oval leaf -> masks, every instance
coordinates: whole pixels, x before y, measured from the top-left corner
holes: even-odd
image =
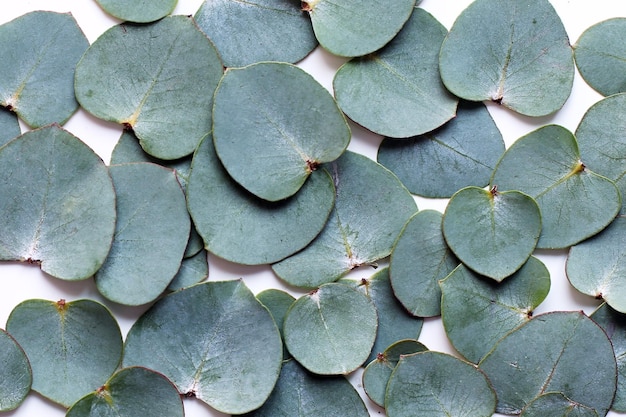
[[[180,267],[177,273],[169,284],[166,290],[173,291],[184,288],[203,281],[208,277],[209,273],[208,258],[208,254],[204,249],[197,253],[197,254],[182,260]]]
[[[6,332],[0,328],[0,412],[4,412],[12,410],[18,407],[25,399],[31,389],[32,381],[32,374],[29,362],[24,351],[13,338]]]
[[[267,307],[278,328],[282,339],[283,335],[283,322],[288,310],[295,300],[295,298],[288,293],[277,289],[267,289],[257,294],[256,298],[266,307]],[[287,360],[290,356],[285,346],[283,346],[283,358]]]
[[[543,417],[547,416],[560,417],[598,417],[598,413],[594,410],[583,405],[572,401],[560,393],[546,393],[538,397],[529,404],[522,412],[520,417]]]
[[[130,2],[123,0],[96,0],[99,5],[109,14],[121,20],[142,23],[152,22],[162,18],[171,13],[176,6],[178,0],[142,0]]]
[[[21,132],[17,117],[15,114],[0,108],[0,147],[7,143],[21,134]]]

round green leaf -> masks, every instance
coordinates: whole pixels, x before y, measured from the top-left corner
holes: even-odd
[[[570,400],[562,394],[557,392],[541,394],[525,408],[520,415],[520,417],[544,417],[548,416],[553,417],[598,417],[598,413],[594,410],[581,404],[574,402]]]
[[[334,78],[333,85],[337,102],[346,115],[359,124],[376,133],[392,137],[403,138],[428,132],[442,125],[455,116],[458,99],[450,94],[443,85],[439,74],[438,61],[439,51],[447,30],[432,15],[420,8],[415,8],[411,17],[397,36],[381,50],[365,57],[351,60],[339,68]]]
[[[183,417],[184,413],[182,401],[175,386],[165,377],[149,369],[138,367],[131,367],[122,369],[116,373],[101,387],[79,400],[68,411],[65,417],[98,417],[105,416],[128,417],[146,416],[159,417]]]
[[[532,255],[525,264],[514,274],[502,283],[497,283],[474,274],[462,264],[440,283],[442,291],[442,322],[448,338],[457,351],[470,362],[477,363],[488,353],[499,340],[512,330],[525,323],[532,317],[533,310],[545,299],[550,288],[550,275],[544,264]]]
[[[308,370],[317,374],[328,375],[348,374],[363,364],[369,356],[376,337],[377,323],[377,311],[372,301],[361,293],[343,284],[328,283],[295,301],[287,312],[283,327],[285,343],[292,356]]]
[[[416,204],[409,192],[391,172],[365,156],[348,151],[341,158],[326,167],[333,177],[336,190],[335,205],[328,222],[318,237],[304,250],[272,266],[275,273],[291,285],[312,288],[338,279],[351,270],[362,265],[371,265],[390,254],[392,247],[404,224],[417,210]]]
[[[458,190],[467,186],[486,186],[495,167],[505,148],[502,136],[484,104],[461,101],[458,107],[456,117],[438,129],[420,136],[407,139],[395,139],[385,138],[380,145],[377,157],[378,162],[394,172],[411,193],[430,198],[449,198]]]
[[[450,200],[443,217],[442,226],[444,238],[453,253],[467,266],[474,271],[499,282],[519,269],[532,254],[541,233],[541,214],[536,202],[529,196],[517,191],[498,192],[495,186],[489,191],[476,187],[467,187],[454,194]]]
[[[197,27],[191,18],[183,16],[170,16],[153,24],[141,25],[124,23],[113,27],[101,35],[88,49],[78,64],[75,77],[76,97],[83,108],[98,118],[119,123],[132,130],[139,139],[142,147],[148,153],[160,159],[176,159],[192,153],[200,141],[211,129],[211,119],[212,97],[223,71],[221,61],[212,43]]]
[[[32,374],[29,362],[24,351],[8,333],[0,329],[0,412],[4,412],[12,410],[18,407],[25,399],[31,389],[32,379]]]
[[[395,37],[409,18],[416,3],[416,0],[396,0],[391,8],[388,3],[375,0],[364,0],[357,2],[350,0],[303,0],[303,10],[308,12],[311,18],[315,34],[321,46],[330,52],[336,55],[349,57],[362,56],[378,50]]]
[[[277,289],[266,289],[255,296],[270,312],[278,328],[282,339],[283,331],[283,322],[289,308],[296,299],[288,293]],[[289,353],[286,348],[286,346],[283,346],[283,358],[286,359],[290,357]]]
[[[204,250],[201,251],[190,257],[182,259],[181,265],[177,273],[169,284],[167,290],[173,291],[184,288],[203,281],[208,277],[209,273],[208,258],[207,260],[208,253]]]
[[[21,132],[17,117],[14,113],[7,111],[0,107],[0,147],[21,134]]]
[[[0,149],[0,165],[2,169],[0,176],[0,216],[3,220],[3,227],[0,233],[0,260],[13,260],[40,264],[43,271],[58,278],[70,280],[84,279],[93,275],[103,263],[109,251],[115,226],[115,195],[111,179],[104,163],[89,147],[66,131],[56,126],[51,126],[25,133]]]
[[[75,97],[73,81],[75,66],[89,45],[88,41],[71,14],[67,12],[63,14],[45,11],[35,11],[21,16],[0,26],[0,54],[3,58],[3,63],[0,67],[0,105],[14,112],[29,125],[35,128],[54,123],[64,124],[78,108]]]
[[[626,92],[626,48],[622,40],[626,35],[626,18],[621,17],[606,20],[593,25],[585,30],[579,38],[574,47],[574,54],[576,65],[583,79],[594,89],[605,96]]]
[[[598,175],[586,167],[580,156],[576,139],[567,129],[557,125],[546,125],[518,139],[505,153],[499,162],[490,183],[497,185],[500,190],[518,190],[529,195],[535,199],[540,208],[542,216],[542,231],[537,247],[555,249],[571,246],[597,233],[609,224],[617,214],[621,207],[621,202],[619,192],[614,183],[608,179]]]
[[[554,112],[562,107],[571,92],[574,76],[573,54],[563,23],[548,0],[478,0],[471,3],[457,18],[441,48],[440,61],[441,76],[446,87],[454,94],[462,98],[473,101],[492,100],[522,114],[530,116],[543,116]]]
[[[431,317],[440,315],[441,292],[438,281],[444,278],[458,266],[459,262],[450,250],[445,242],[442,232],[442,214],[433,210],[424,210],[417,213],[409,219],[400,234],[395,244],[390,258],[389,269],[390,280],[394,294],[408,312],[416,316],[425,317]]]
[[[165,290],[180,268],[189,235],[190,221],[184,194],[173,171],[151,163],[133,163],[111,166],[110,170],[116,193],[117,218],[115,235],[108,257],[95,276],[97,288],[107,298],[118,303],[128,305],[140,305],[153,301]]]
[[[130,2],[123,0],[96,0],[99,5],[109,14],[121,20],[142,23],[152,22],[162,18],[171,13],[174,9],[178,0],[137,0]]]
[[[605,300],[612,308],[626,314],[626,283],[624,278],[626,274],[626,216],[619,216],[604,230],[591,238],[572,247],[569,252],[566,265],[567,276],[572,286],[582,293],[596,298]]]
[[[496,402],[495,394],[484,374],[470,364],[447,354],[429,351],[418,353],[401,357],[389,380],[385,400],[386,409],[388,417],[405,417],[421,415],[427,415],[431,417],[489,417],[493,415]]]
[[[339,417],[369,417],[368,412],[358,393],[344,377],[323,377],[309,373],[293,359],[284,363],[280,376],[273,393],[264,405],[245,417],[279,417],[310,416]]]
[[[334,186],[328,173],[324,169],[314,172],[298,194],[284,201],[270,202],[258,198],[248,192],[232,180],[224,170],[214,150],[211,138],[207,137],[201,144],[194,156],[187,194],[188,208],[198,231],[204,240],[206,249],[219,257],[242,264],[263,264],[276,262],[302,249],[318,235],[324,226],[332,209],[334,201]]]
[[[555,312],[537,316],[524,325],[511,332],[497,344],[491,352],[479,363],[479,367],[486,373],[496,392],[498,400],[497,412],[507,414],[518,414],[538,396],[551,392],[559,392],[571,400],[586,407],[594,409],[602,416],[606,415],[616,390],[616,362],[611,343],[602,329],[581,312]],[[593,352],[592,361],[589,352]]]
[[[66,407],[71,405],[85,395],[103,385],[117,368],[122,356],[122,336],[116,320],[105,306],[92,300],[80,300],[69,302],[62,300],[55,302],[44,300],[27,300],[15,307],[7,320],[7,330],[23,348],[31,364],[33,376],[32,389],[47,398]]]
[[[138,365],[147,367],[163,374],[175,384],[179,392],[188,396],[194,396],[221,412],[231,414],[241,414],[259,408],[269,396],[279,375],[282,358],[282,345],[279,332],[268,310],[260,304],[242,281],[208,282],[177,291],[160,299],[136,321],[127,336],[123,362],[124,366]]]
[[[205,0],[195,15],[198,26],[215,44],[226,67],[241,67],[263,61],[274,61],[294,63],[300,61],[314,49],[318,44],[314,35],[310,19],[301,10],[299,2],[288,0],[256,0],[243,2],[238,0]]]
[[[276,201],[284,199],[296,193],[310,175],[322,163],[333,161],[344,152],[350,140],[350,128],[330,93],[305,71],[291,64],[271,62],[264,62],[237,69],[228,70],[217,88],[213,113],[213,133],[215,148],[220,159],[230,176],[247,190],[265,200]]]

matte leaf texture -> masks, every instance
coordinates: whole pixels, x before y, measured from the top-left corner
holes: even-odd
[[[478,0],[470,4],[457,18],[441,48],[440,59],[440,69],[443,82],[452,93],[466,100],[477,101],[492,100],[514,111],[529,116],[544,116],[559,110],[570,95],[575,72],[572,49],[564,26],[549,0]]]
[[[32,374],[29,362],[24,351],[14,339],[5,331],[0,329],[0,412],[4,412],[13,410],[19,406],[25,399],[31,389],[32,381]]]
[[[71,14],[42,11],[35,11],[21,16],[0,26],[0,53],[3,63],[0,67],[0,105],[14,112],[31,127],[36,128],[55,123],[64,124],[78,108],[73,85],[75,66],[89,45],[88,41]]]
[[[184,412],[181,398],[175,386],[164,376],[149,369],[138,367],[130,367],[119,370],[101,387],[79,400],[68,411],[65,417],[135,417],[140,416],[163,417],[184,417]]]
[[[180,267],[177,273],[169,284],[166,290],[173,291],[184,288],[203,281],[208,278],[209,274],[208,257],[208,253],[204,250],[202,250],[194,255],[183,259]]]
[[[5,110],[0,108],[0,147],[21,134],[21,132],[17,117],[14,113]]]
[[[284,362],[280,377],[272,394],[265,404],[260,408],[246,415],[246,417],[313,417],[317,416],[332,417],[368,417],[369,414],[362,400],[355,389],[343,376],[331,377],[323,377],[310,373],[294,360]]]
[[[493,390],[484,374],[472,365],[453,356],[438,352],[427,351],[401,357],[388,383],[385,401],[387,417],[410,417],[420,415],[427,415],[431,417],[489,417],[493,415],[496,403],[496,398]]]
[[[616,362],[611,343],[602,329],[581,312],[555,312],[539,315],[507,335],[494,348],[478,365],[486,373],[496,392],[498,400],[497,412],[505,414],[520,414],[523,409],[540,395],[551,392],[559,392],[574,402],[595,410],[599,416],[604,416],[608,412],[616,390]],[[590,352],[594,353],[591,361]]]
[[[266,307],[267,307],[278,328],[282,339],[283,331],[283,322],[289,308],[295,300],[293,296],[286,292],[276,289],[267,289],[257,294],[257,299]],[[283,358],[287,359],[291,356],[286,348],[283,344]]]
[[[383,268],[368,279],[364,278],[359,281],[345,279],[338,282],[346,284],[366,295],[375,305],[378,316],[378,326],[376,339],[370,354],[366,362],[372,361],[390,345],[400,340],[409,339],[417,340],[422,329],[423,319],[412,316],[394,296],[389,279],[389,268]]]
[[[310,19],[302,12],[300,2],[289,0],[255,0],[251,1],[227,0],[205,0],[195,15],[199,28],[214,42],[226,67],[241,67],[263,61],[274,61],[294,63],[303,59],[318,45]]]
[[[620,40],[626,36],[626,18],[620,17],[606,20],[593,25],[583,32],[574,46],[575,63],[583,79],[595,90],[605,96],[626,92],[626,46]]]
[[[520,417],[544,417],[548,416],[552,417],[598,417],[598,413],[594,410],[581,404],[572,401],[560,393],[556,392],[552,392],[541,395],[531,402],[521,413]]]
[[[503,138],[484,104],[461,101],[458,106],[456,117],[432,132],[406,139],[384,138],[379,147],[377,161],[394,172],[411,193],[430,198],[449,198],[458,190],[467,186],[486,186],[495,166],[505,150]]]
[[[259,199],[234,182],[223,168],[214,150],[211,137],[207,137],[201,144],[194,156],[187,194],[188,208],[198,232],[204,240],[206,249],[219,257],[242,264],[264,264],[276,262],[289,256],[308,245],[320,232],[326,223],[333,207],[335,190],[331,177],[325,169],[317,170],[295,196],[279,202],[270,202]]]
[[[115,227],[115,195],[112,182],[107,169],[102,160],[86,145],[68,132],[55,125],[26,133],[0,148],[0,166],[2,170],[0,177],[0,216],[3,220],[3,228],[0,234],[0,260],[13,260],[40,264],[43,271],[55,277],[67,280],[85,279],[93,275],[102,265],[109,251]]]
[[[226,170],[233,179],[256,196],[269,201],[278,201],[291,196],[299,190],[310,175],[322,163],[333,161],[344,152],[350,140],[350,128],[330,93],[305,71],[291,64],[272,62],[264,62],[237,69],[227,70],[216,91],[213,113],[213,139],[217,153]]]
[[[307,369],[315,374],[330,375],[349,374],[363,364],[369,356],[376,337],[377,325],[377,313],[375,305],[367,296],[345,285],[336,283],[328,283],[296,300],[289,309],[285,318],[283,327],[285,343],[292,356]]]
[[[223,71],[222,63],[212,43],[197,27],[191,18],[183,16],[170,16],[151,24],[134,24],[122,23],[106,31],[87,50],[76,68],[75,86],[77,99],[84,109],[98,118],[118,123],[133,131],[139,139],[142,147],[147,153],[161,159],[177,159],[192,153],[200,141],[211,129],[211,119],[212,97]]]
[[[356,58],[343,65],[335,74],[333,85],[337,102],[346,115],[359,124],[376,133],[391,137],[404,138],[429,132],[442,125],[455,116],[458,99],[450,94],[443,85],[439,74],[438,61],[440,47],[447,32],[446,28],[427,12],[420,8],[415,8],[410,18],[396,37],[381,50],[362,58]]]
[[[499,282],[516,272],[525,263],[535,248],[541,232],[541,214],[536,202],[526,194],[516,191],[497,192],[497,187],[493,186],[490,191],[475,187],[467,187],[454,194],[450,200],[443,217],[442,226],[445,239],[452,252],[468,267],[479,274]]]
[[[499,340],[511,331],[530,320],[534,309],[547,297],[550,287],[550,275],[544,264],[532,255],[525,264],[517,272],[502,283],[497,283],[475,274],[462,264],[441,282],[442,296],[442,318],[445,331],[454,348],[470,362],[477,363],[490,351]]]
[[[221,412],[229,414],[242,414],[260,407],[269,396],[279,376],[282,358],[282,345],[279,332],[269,312],[254,296],[242,280],[209,282],[195,285],[163,297],[138,319],[128,333],[125,345],[123,366],[139,365],[147,367],[163,374],[173,382],[181,394],[195,397]]]
[[[577,142],[573,134],[563,127],[556,125],[546,125],[518,139],[505,153],[499,162],[490,183],[497,184],[500,190],[518,190],[527,194],[535,199],[540,208],[542,216],[542,232],[536,248],[549,249],[567,248],[597,233],[604,228],[614,219],[621,207],[620,193],[612,181],[593,172],[581,159]]]
[[[610,225],[601,232],[591,238],[571,247],[568,256],[566,266],[567,277],[572,286],[582,293],[605,301],[614,309],[622,313],[626,313],[626,216],[618,216]]]
[[[318,237],[304,250],[272,266],[275,273],[289,284],[300,287],[313,288],[323,284],[337,280],[351,270],[363,265],[371,265],[390,254],[394,243],[408,218],[417,211],[417,206],[409,192],[393,174],[382,166],[362,155],[347,151],[341,158],[326,167],[332,175],[336,189],[335,205],[328,222]]]
[[[388,347],[383,353],[379,353],[376,359],[370,362],[366,367],[362,375],[362,383],[365,392],[370,399],[379,406],[384,407],[385,401],[385,395],[389,379],[391,375],[402,355],[406,355],[421,352],[428,350],[425,346],[416,340],[402,340],[396,342]]]
[[[346,57],[362,56],[378,50],[394,38],[409,18],[416,3],[416,0],[396,0],[391,8],[387,2],[378,0],[367,0],[356,2],[349,0],[308,0],[303,2],[303,9],[309,13],[315,34],[321,46],[333,54]]]
[[[395,296],[408,312],[416,316],[425,317],[433,317],[441,314],[441,292],[438,281],[446,277],[458,266],[459,262],[447,246],[442,233],[442,214],[434,210],[424,210],[418,212],[409,219],[400,234],[395,244],[390,258],[389,267],[390,282]]]
[[[164,17],[172,12],[176,6],[178,0],[142,0],[130,2],[123,0],[96,0],[103,10],[115,17],[121,20],[140,23],[146,23],[155,21]]]
[[[122,335],[116,320],[105,306],[93,300],[80,300],[69,302],[61,299],[57,302],[35,299],[24,301],[14,308],[7,321],[7,330],[16,340],[24,350],[31,364],[33,376],[32,389],[52,401],[68,407],[85,395],[103,385],[118,367],[122,354]]]
[[[173,171],[151,163],[132,163],[111,166],[110,171],[115,189],[117,214],[116,230],[110,251],[104,263],[95,276],[97,288],[106,298],[124,305],[139,305],[148,303],[156,299],[168,286],[181,267],[181,263],[189,237],[190,221],[184,194]]]

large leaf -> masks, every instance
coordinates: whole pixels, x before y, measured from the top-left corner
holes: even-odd
[[[272,266],[277,275],[292,285],[312,288],[338,279],[351,270],[362,265],[372,264],[390,254],[393,245],[403,226],[411,215],[417,211],[416,204],[408,191],[392,173],[380,165],[364,156],[348,151],[341,158],[326,167],[333,177],[337,192],[335,205],[328,222],[318,237],[304,250]]]
[[[551,392],[560,392],[572,401],[597,411],[600,416],[606,415],[614,396],[616,388],[616,362],[611,343],[602,329],[581,312],[555,312],[537,316],[502,339],[486,357],[479,363],[479,367],[486,373],[496,392],[498,400],[497,412],[508,414],[518,414],[530,403],[540,395]]]
[[[108,309],[101,304],[91,300],[80,300],[69,302],[62,300],[55,302],[44,300],[26,300],[14,308],[7,321],[7,331],[14,337],[24,350],[31,364],[33,376],[32,389],[47,398],[66,407],[68,407],[85,395],[103,385],[117,368],[122,356],[122,336],[118,324]]]
[[[0,196],[0,216],[3,220],[3,227],[0,233],[0,259],[36,263],[40,263],[43,271],[56,277],[69,280],[85,279],[94,274],[103,263],[109,251],[115,226],[115,195],[111,179],[104,163],[89,147],[66,131],[58,127],[52,126],[25,133],[0,149]]]
[[[15,114],[0,108],[0,147],[21,134],[21,132],[17,117]]]
[[[440,57],[440,68],[443,82],[452,93],[464,99],[475,101],[492,100],[522,114],[530,116],[543,116],[554,112],[562,107],[571,92],[574,76],[573,54],[563,23],[548,0],[476,0],[459,15],[442,46]]]
[[[240,67],[263,61],[275,61],[295,63],[301,60],[317,46],[310,19],[301,11],[300,2],[289,0],[255,0],[251,1],[227,0],[205,0],[194,16],[199,26],[215,44],[226,67]]]
[[[244,264],[262,264],[276,262],[302,249],[318,235],[326,223],[334,203],[334,186],[328,173],[323,169],[314,172],[298,194],[284,201],[270,202],[258,198],[241,187],[230,178],[223,168],[214,150],[211,138],[207,137],[201,144],[194,156],[187,193],[188,207],[199,234],[203,237],[207,250],[218,256],[233,262]]]
[[[5,412],[17,408],[25,399],[31,389],[32,381],[32,374],[29,362],[24,351],[10,335],[3,330],[0,330],[0,412]]]
[[[213,133],[215,148],[221,161],[231,177],[250,192],[265,200],[278,201],[295,194],[310,175],[322,163],[333,161],[343,153],[350,140],[350,128],[330,93],[305,71],[291,64],[266,62],[227,71],[217,88],[213,113]]]
[[[136,321],[127,335],[123,366],[139,365],[155,370],[165,375],[176,385],[179,392],[188,396],[194,396],[221,412],[232,414],[241,414],[259,408],[268,398],[279,375],[282,358],[282,345],[279,332],[268,310],[259,303],[243,282],[239,281],[209,282],[193,286],[168,295],[158,301]]]
[[[541,395],[531,402],[527,407],[522,410],[521,417],[543,417],[547,416],[556,417],[598,417],[598,413],[594,410],[581,404],[572,401],[560,393],[556,392],[552,392]]]
[[[44,11],[36,11],[24,15],[0,26],[0,54],[3,58],[0,68],[0,104],[8,109],[17,113],[21,119],[34,128],[54,123],[64,124],[78,108],[73,85],[75,66],[89,45],[88,41],[71,14],[67,13],[63,14]]]
[[[108,13],[121,20],[143,23],[152,22],[162,18],[171,13],[174,9],[178,0],[137,0],[130,2],[123,0],[96,0],[99,5]]]
[[[200,141],[211,129],[212,96],[223,71],[220,59],[213,45],[197,27],[191,18],[183,16],[170,16],[153,24],[141,25],[124,23],[113,27],[101,35],[87,50],[77,66],[75,82],[77,99],[84,108],[98,118],[119,123],[135,132],[145,152],[162,159],[176,159],[192,153]]]
[[[382,135],[399,138],[419,135],[439,127],[454,116],[458,100],[447,91],[441,81],[438,65],[439,50],[447,31],[432,15],[420,8],[415,8],[411,17],[397,36],[381,50],[362,58],[354,59],[343,65],[336,73],[333,83],[336,98],[341,108],[351,119],[370,130]]]

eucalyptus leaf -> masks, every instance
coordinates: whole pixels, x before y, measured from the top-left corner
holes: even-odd
[[[438,281],[446,277],[458,266],[459,262],[447,246],[442,233],[442,214],[434,210],[424,210],[418,212],[409,219],[402,230],[393,248],[389,263],[390,282],[395,296],[408,312],[416,316],[425,317],[437,316],[441,314],[441,292]]]
[[[541,395],[531,402],[521,413],[520,417],[544,417],[548,416],[559,417],[598,417],[598,413],[594,410],[581,404],[572,401],[560,393],[556,392],[552,392]]]
[[[311,174],[322,163],[333,161],[344,152],[350,140],[350,128],[330,93],[305,71],[291,64],[272,62],[264,62],[237,69],[228,70],[220,82],[215,94],[215,102],[213,112],[213,136],[216,152],[229,175],[246,189],[261,198],[270,201],[282,200],[295,194]]]
[[[223,71],[222,63],[212,43],[197,27],[191,18],[183,16],[170,16],[149,25],[123,23],[107,30],[91,45],[77,65],[75,78],[76,96],[82,107],[96,117],[118,123],[133,131],[139,139],[142,147],[147,153],[161,159],[177,159],[192,153],[200,141],[211,129],[211,119],[212,97]]]
[[[0,259],[41,264],[42,271],[65,280],[78,280],[90,277],[101,267],[110,249],[115,227],[115,195],[112,182],[107,169],[102,160],[86,145],[68,132],[57,126],[50,126],[26,133],[0,148],[0,165],[2,169],[0,176],[0,216],[3,220],[3,228],[0,234]]]
[[[171,13],[174,9],[178,0],[137,0],[130,2],[123,0],[96,0],[97,3],[109,14],[121,20],[132,22],[145,23],[152,22],[162,18]]]
[[[160,299],[136,321],[127,335],[123,362],[124,366],[138,365],[147,367],[163,374],[173,382],[181,394],[195,397],[221,412],[231,414],[242,414],[260,407],[269,396],[279,376],[282,358],[282,345],[279,332],[268,310],[260,304],[242,281],[229,281],[207,282],[177,291]]]
[[[241,67],[263,61],[276,61],[294,63],[300,61],[314,49],[318,44],[313,31],[310,19],[302,12],[300,2],[289,0],[254,0],[250,1],[228,0],[205,0],[194,15],[199,27],[216,45],[226,67]]]
[[[605,416],[611,405],[616,389],[616,362],[611,343],[602,329],[581,312],[555,312],[539,315],[510,333],[498,342],[494,348],[478,365],[486,373],[496,392],[498,400],[497,412],[507,414],[520,414],[524,408],[540,395],[551,392],[559,392],[574,402],[595,410],[601,416]],[[593,360],[590,360],[590,352],[593,352]]]
[[[62,300],[56,302],[34,299],[22,302],[13,309],[7,321],[7,330],[16,340],[24,350],[31,364],[33,377],[32,389],[55,403],[68,407],[85,395],[103,385],[118,367],[122,354],[122,335],[116,320],[105,306],[93,300],[80,300],[69,302]]]
[[[32,373],[28,359],[25,353],[13,337],[5,331],[0,329],[0,412],[4,412],[13,410],[19,406],[25,399],[31,389],[32,381]]]
[[[44,11],[33,11],[0,26],[0,54],[3,58],[3,63],[0,67],[0,105],[14,112],[31,127],[36,128],[55,123],[64,124],[78,108],[73,85],[75,66],[89,45],[89,42],[70,13],[59,13]]]
[[[177,273],[169,284],[166,290],[173,291],[184,288],[203,281],[208,278],[209,273],[208,258],[208,253],[204,250],[202,250],[194,255],[183,259]]]
[[[529,116],[545,116],[561,108],[569,96],[571,91],[575,72],[572,51],[567,34],[560,18],[548,0],[478,0],[473,2],[458,16],[441,48],[440,59],[441,77],[446,87],[454,94],[464,99],[474,101],[492,100],[516,112]]]
[[[272,203],[258,198],[241,187],[231,179],[221,165],[213,147],[212,137],[207,137],[201,144],[194,156],[187,193],[188,209],[199,233],[205,242],[206,249],[219,257],[242,264],[263,264],[275,262],[293,254],[307,245],[318,235],[326,223],[334,203],[334,188],[332,180],[327,171],[323,169],[314,172],[298,194],[286,200]]]
[[[542,231],[537,247],[554,249],[569,247],[597,233],[604,228],[614,219],[621,207],[621,200],[619,191],[613,182],[589,169],[581,159],[577,142],[573,134],[563,127],[556,125],[546,125],[520,138],[507,150],[499,162],[490,182],[497,185],[500,190],[518,190],[527,194],[535,199],[540,208],[542,216]]]
[[[375,305],[367,296],[345,285],[336,283],[328,283],[296,300],[289,309],[285,317],[283,328],[285,344],[290,353],[300,364],[313,373],[324,375],[332,375],[349,374],[363,364],[371,352],[376,336],[378,318]]]
[[[407,139],[399,139],[385,138],[380,145],[377,157],[378,162],[394,172],[411,193],[430,198],[449,198],[458,190],[467,186],[486,186],[495,166],[506,149],[500,132],[484,104],[461,101],[458,106],[456,117],[434,131]]]
[[[324,283],[335,281],[351,270],[363,265],[371,265],[389,255],[396,239],[409,217],[417,211],[415,202],[410,194],[398,179],[388,170],[365,156],[348,151],[336,161],[326,167],[331,174],[336,188],[336,196],[335,205],[328,222],[318,237],[302,251],[272,266],[275,273],[289,284],[300,287],[314,288]]]
[[[447,32],[446,28],[427,12],[420,8],[415,8],[410,18],[396,37],[379,51],[362,58],[356,58],[343,65],[335,74],[333,85],[337,102],[346,115],[356,122],[370,130],[382,135],[399,138],[404,138],[429,132],[443,124],[455,116],[458,99],[450,94],[443,85],[439,74],[438,59],[441,44]]]
[[[17,117],[14,113],[7,111],[4,109],[0,108],[0,147],[21,134],[21,132]]]
[[[295,300],[293,296],[286,292],[276,289],[269,288],[259,293],[256,297],[265,307],[267,307],[278,328],[282,339],[283,335],[283,322],[289,308]],[[283,345],[283,358],[287,360],[290,356],[288,351],[285,345]]]
[[[531,256],[525,264],[514,274],[502,283],[497,283],[475,274],[462,264],[440,283],[442,291],[442,320],[446,335],[456,350],[470,362],[477,363],[490,351],[499,340],[511,331],[530,320],[534,309],[547,297],[550,287],[550,278],[549,271],[541,261]]]

